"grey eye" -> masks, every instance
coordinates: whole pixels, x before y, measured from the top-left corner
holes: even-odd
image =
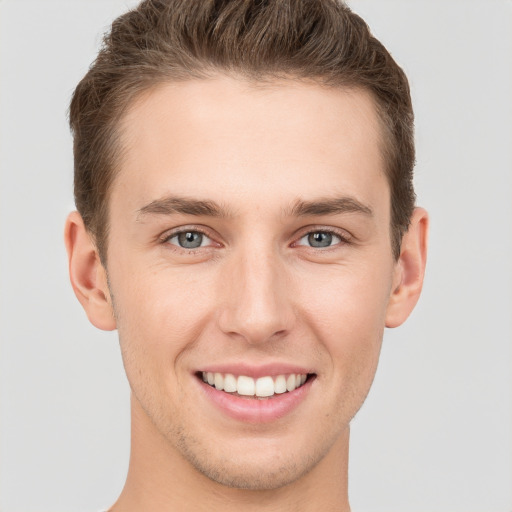
[[[316,232],[308,234],[308,240],[309,244],[313,247],[327,247],[331,245],[333,237],[331,233],[323,232]]]
[[[170,243],[186,249],[193,249],[201,247],[208,244],[209,238],[202,233],[197,231],[185,231],[172,236],[169,240]]]
[[[326,248],[341,243],[342,241],[341,237],[332,232],[326,231],[315,231],[317,232],[312,232],[304,236],[299,240],[298,245],[304,245],[309,246],[315,248]]]

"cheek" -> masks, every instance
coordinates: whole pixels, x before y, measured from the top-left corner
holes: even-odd
[[[151,380],[168,381],[173,375],[172,369],[183,355],[194,346],[209,319],[209,296],[207,286],[185,276],[172,276],[162,272],[148,272],[143,275],[125,274],[135,276],[130,280],[111,281],[114,292],[114,307],[116,314],[121,348],[125,365],[129,380],[151,371]]]
[[[318,270],[316,272],[304,271],[300,278],[296,280],[298,290],[294,292],[297,299],[297,307],[306,309],[312,317],[317,318],[317,323],[331,329],[340,329],[344,332],[352,326],[358,331],[365,331],[375,326],[384,326],[385,313],[390,295],[392,271],[382,265],[361,264],[349,266],[340,265]]]
[[[211,294],[211,287],[207,274],[196,272],[192,269],[185,273],[182,268],[172,269],[164,264],[150,266],[144,260],[127,268],[120,268],[117,273],[112,279],[112,284],[115,294],[115,306],[121,323],[130,323],[135,331],[159,333],[164,337],[171,336],[181,337],[183,331],[195,328],[193,318],[199,319],[199,313]],[[141,268],[145,269],[142,273]]]
[[[348,379],[360,376],[367,380],[373,378],[380,350],[384,327],[386,310],[391,283],[390,272],[378,265],[367,265],[363,268],[353,267],[349,269],[342,267],[331,269],[323,275],[316,275],[314,279],[305,280],[297,299],[303,306],[301,317],[314,331],[315,337],[323,344],[330,358],[333,371]]]

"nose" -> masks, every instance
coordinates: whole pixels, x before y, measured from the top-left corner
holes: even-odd
[[[295,317],[291,300],[291,287],[284,263],[279,256],[271,250],[262,251],[261,246],[258,251],[245,251],[241,254],[234,255],[226,265],[221,285],[223,289],[223,299],[220,313],[218,317],[220,330],[233,337],[243,338],[249,344],[259,344],[282,337],[289,333],[295,321]]]

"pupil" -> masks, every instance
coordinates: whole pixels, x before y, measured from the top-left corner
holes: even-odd
[[[318,232],[308,235],[308,241],[312,247],[327,247],[331,245],[332,241],[332,234],[325,232]]]
[[[202,234],[197,232],[186,232],[178,234],[178,240],[181,247],[186,248],[196,248],[201,246],[202,240]]]

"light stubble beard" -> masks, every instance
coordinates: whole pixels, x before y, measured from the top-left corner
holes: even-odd
[[[262,464],[258,468],[242,460],[238,460],[234,457],[224,457],[213,461],[211,455],[205,447],[199,448],[202,444],[183,428],[177,428],[169,437],[173,438],[173,443],[184,459],[197,471],[215,483],[234,489],[257,491],[270,491],[285,487],[299,480],[307,474],[325,457],[331,446],[326,446],[312,454],[304,454],[300,460],[293,460],[293,457],[285,457],[281,464],[270,470]]]

